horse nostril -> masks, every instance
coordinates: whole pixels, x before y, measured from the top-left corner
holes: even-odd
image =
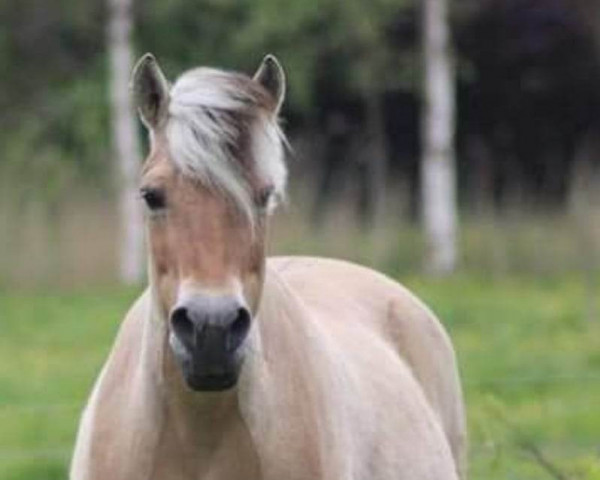
[[[190,349],[194,347],[195,339],[194,325],[190,319],[188,313],[187,308],[183,307],[178,307],[171,313],[171,322],[174,334],[182,343],[185,347]]]
[[[229,327],[227,334],[227,341],[226,343],[228,351],[232,352],[238,349],[241,345],[249,331],[251,321],[250,314],[246,308],[240,307],[237,312],[237,316],[233,322]]]

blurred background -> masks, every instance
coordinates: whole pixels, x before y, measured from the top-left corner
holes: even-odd
[[[144,264],[141,238],[135,222],[122,214],[125,205],[137,202],[133,172],[146,151],[145,132],[134,119],[125,94],[132,61],[147,50],[154,53],[171,80],[188,67],[207,65],[253,73],[266,53],[275,53],[287,72],[288,88],[283,125],[291,143],[289,203],[275,216],[271,252],[335,256],[375,267],[409,286],[438,313],[454,339],[463,375],[471,434],[470,477],[474,479],[600,479],[600,318],[598,261],[600,242],[600,4],[595,0],[311,0],[296,2],[262,0],[3,0],[0,4],[0,472],[0,479],[65,479],[79,413],[127,307],[142,287]],[[133,124],[133,142],[128,150],[117,138]]]

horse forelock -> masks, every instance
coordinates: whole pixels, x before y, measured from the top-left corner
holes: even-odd
[[[222,193],[252,221],[254,217],[254,183],[273,188],[274,200],[268,208],[273,209],[277,199],[284,197],[287,172],[285,164],[283,147],[285,140],[274,113],[274,101],[260,85],[244,75],[206,68],[199,68],[184,73],[172,87],[166,131],[169,153],[176,167],[184,174]]]

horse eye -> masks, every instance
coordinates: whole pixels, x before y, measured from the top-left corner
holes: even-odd
[[[258,207],[262,208],[266,208],[268,206],[269,202],[274,190],[273,187],[269,186],[264,188],[259,191],[257,195],[256,200]]]
[[[166,201],[164,192],[162,190],[149,188],[143,188],[141,191],[141,195],[150,210],[154,211],[164,209],[166,205]]]

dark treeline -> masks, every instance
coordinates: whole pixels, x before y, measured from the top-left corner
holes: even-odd
[[[511,199],[547,205],[564,204],[586,139],[597,131],[600,111],[600,67],[592,39],[586,30],[579,11],[571,6],[572,2],[554,0],[542,2],[535,0],[493,0],[477,15],[458,30],[457,45],[462,56],[471,66],[474,76],[462,80],[460,100],[460,121],[461,169],[474,200],[484,200],[487,195],[499,207]]]
[[[417,11],[409,0],[295,2],[284,7],[273,0],[205,0],[196,2],[150,0],[136,3],[137,51],[154,51],[171,76],[192,65],[207,64],[252,72],[264,53],[271,51],[281,57],[289,73],[289,101],[285,112],[292,134],[314,140],[306,143],[319,145],[304,163],[318,179],[314,220],[323,219],[323,206],[337,190],[333,184],[344,174],[359,186],[358,207],[366,218],[373,215],[377,198],[372,191],[382,189],[372,171],[376,163],[396,185],[399,178],[409,190],[413,214],[418,201],[420,80]],[[460,196],[465,206],[495,205],[501,207],[508,202],[565,205],[578,160],[595,157],[580,154],[598,125],[600,69],[587,18],[567,0],[491,0],[475,2],[455,2],[454,29],[458,69],[458,147]],[[0,4],[0,139],[3,149],[0,165],[40,180],[33,191],[51,198],[60,197],[73,174],[95,185],[109,185],[106,165],[110,157],[106,86],[105,7],[103,0],[8,0]]]

